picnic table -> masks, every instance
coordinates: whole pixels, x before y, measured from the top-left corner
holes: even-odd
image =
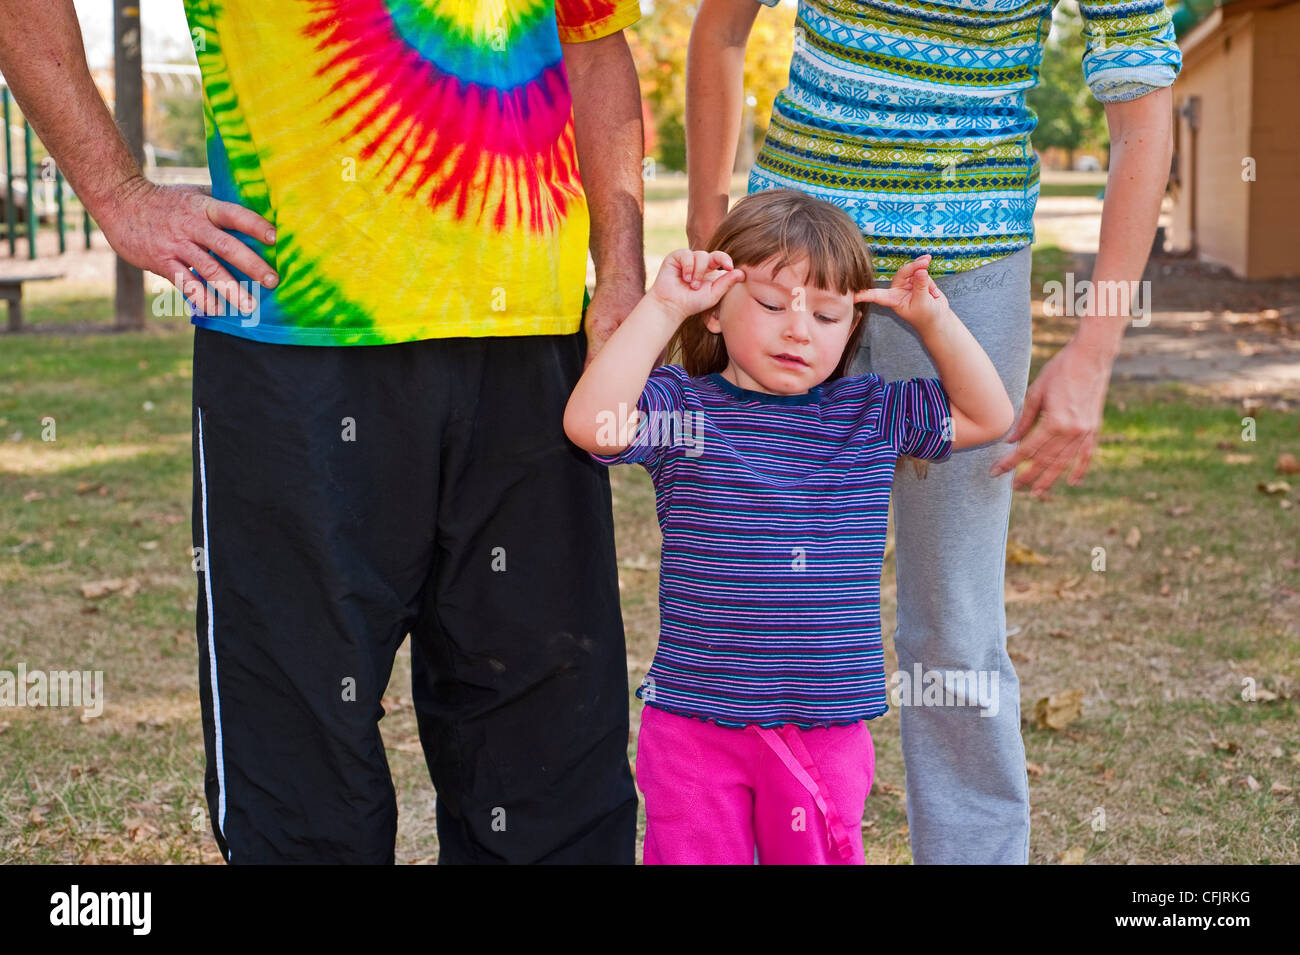
[[[64,276],[61,274],[40,274],[6,277],[0,277],[0,300],[8,302],[8,332],[19,332],[22,328],[22,287],[25,282],[56,280]]]

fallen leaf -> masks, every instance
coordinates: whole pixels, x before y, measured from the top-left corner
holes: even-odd
[[[159,830],[142,818],[137,818],[126,821],[125,826],[128,838],[132,841],[140,841],[150,835],[157,834]]]
[[[1286,795],[1292,793],[1292,788],[1280,782],[1275,781],[1270,788],[1270,793],[1273,795]]]
[[[1080,717],[1082,713],[1083,693],[1082,689],[1069,689],[1040,699],[1036,702],[1034,710],[1034,719],[1040,727],[1059,730]]]
[[[1288,494],[1292,488],[1287,481],[1273,481],[1269,482],[1258,482],[1257,489],[1263,493],[1268,494]]]
[[[1045,564],[1049,562],[1047,558],[1014,540],[1008,540],[1007,549],[1007,564]]]
[[[1060,860],[1060,864],[1065,865],[1080,865],[1084,864],[1086,853],[1085,847],[1075,846],[1065,851],[1062,855]]]
[[[1293,474],[1300,473],[1300,462],[1295,455],[1288,453],[1283,453],[1278,456],[1275,466],[1275,470],[1279,473],[1284,474]]]
[[[1026,765],[1026,769],[1029,775],[1035,776],[1039,776],[1043,775],[1044,771],[1043,767],[1036,763],[1027,760]]]
[[[1139,546],[1142,536],[1138,527],[1132,526],[1125,537],[1125,544],[1131,548],[1135,548]]]
[[[1251,775],[1247,775],[1242,783],[1253,792],[1257,791],[1261,788],[1260,783]]]
[[[100,581],[88,582],[81,584],[82,595],[87,599],[97,599],[115,593],[128,597],[137,592],[139,588],[139,582],[134,578],[115,578]]]
[[[44,499],[46,496],[45,494],[36,490],[30,490],[23,495],[22,500],[26,503],[28,503]]]
[[[76,494],[81,495],[98,491],[103,486],[102,482],[94,482],[84,481],[78,483],[76,487]]]

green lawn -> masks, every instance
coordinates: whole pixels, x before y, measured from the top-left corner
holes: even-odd
[[[1300,449],[1300,414],[1260,407],[1254,441],[1242,440],[1242,404],[1191,396],[1178,386],[1114,383],[1108,404],[1104,440],[1085,483],[1041,503],[1019,494],[1014,502],[1007,580],[1009,646],[1020,676],[1033,805],[1032,861],[1056,862],[1071,848],[1093,863],[1300,862],[1295,792],[1300,788],[1300,741],[1296,737],[1297,623],[1300,618],[1300,551],[1295,490],[1263,494],[1279,454]],[[103,669],[106,703],[103,716],[84,721],[71,709],[0,708],[0,862],[217,861],[205,814],[193,618],[196,584],[190,568],[190,325],[174,318],[140,333],[91,335],[29,334],[0,341],[0,669]],[[656,636],[659,539],[648,476],[638,468],[618,467],[613,479],[630,682],[635,687],[652,659]],[[398,859],[419,862],[437,857],[432,798],[409,700],[409,663],[403,649],[386,700],[385,734],[401,807]],[[862,829],[870,861],[909,861],[895,710],[872,725],[879,766]],[[104,290],[76,289],[32,303],[32,323],[110,320]],[[1040,729],[1029,721],[1036,699],[1073,688],[1084,692],[1083,716],[1061,730]],[[1065,338],[1064,321],[1043,319],[1036,328],[1035,371]],[[1036,288],[1066,267],[1064,253],[1049,246],[1036,251]],[[80,585],[117,577],[135,590],[87,600]],[[893,557],[886,562],[882,591],[886,634],[893,630]],[[656,204],[648,218],[667,231],[672,213]],[[1105,571],[1093,570],[1098,547],[1105,551]],[[642,704],[629,698],[634,731]],[[1257,699],[1242,699],[1252,680]]]

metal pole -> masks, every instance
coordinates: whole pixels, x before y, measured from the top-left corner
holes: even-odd
[[[137,163],[143,165],[144,130],[143,125],[143,78],[141,54],[141,32],[139,0],[114,0],[114,30],[115,44],[114,77],[115,119],[124,139]],[[145,322],[145,301],[143,271],[118,256],[116,273],[116,327],[120,329],[143,329]]]
[[[13,195],[13,161],[10,124],[10,95],[8,87],[0,88],[0,98],[3,102],[4,144],[5,158],[5,206],[6,228],[10,258],[16,256],[16,212]]]
[[[83,202],[82,206],[83,216],[83,225],[85,241],[84,247],[87,251],[91,248],[92,240],[92,222],[88,211],[85,207]]]
[[[59,251],[61,255],[66,252],[65,218],[64,183],[61,173],[56,164],[55,171],[55,185],[57,209],[57,227],[59,243]]]
[[[27,231],[29,252],[28,259],[36,260],[37,254],[36,244],[38,224],[35,209],[35,185],[33,151],[33,129],[24,116],[25,176],[27,194],[26,201],[27,223]]]

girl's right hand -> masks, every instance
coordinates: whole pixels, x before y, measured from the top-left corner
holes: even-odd
[[[729,255],[720,251],[702,251],[678,250],[671,253],[663,262],[649,294],[678,321],[714,306],[732,286],[744,280],[745,276],[743,270],[735,268]]]

